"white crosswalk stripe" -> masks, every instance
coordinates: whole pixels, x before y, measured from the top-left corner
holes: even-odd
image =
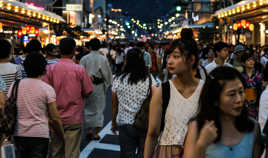
[[[91,141],[83,150],[81,153],[79,158],[89,158],[87,157],[91,154],[94,149],[99,149],[115,151],[120,151],[120,147],[119,145],[109,144],[100,143],[100,141],[95,141]],[[102,130],[99,134],[99,136],[102,138],[99,140],[102,140],[103,139],[105,135],[115,135],[110,131],[112,123],[110,121]]]

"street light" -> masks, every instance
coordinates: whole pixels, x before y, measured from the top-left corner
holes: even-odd
[[[176,6],[176,11],[180,12],[182,9],[182,7],[180,6]]]

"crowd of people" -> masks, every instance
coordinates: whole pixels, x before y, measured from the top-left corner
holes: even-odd
[[[13,87],[18,83],[17,106],[17,121],[15,130],[13,135],[18,155],[22,158],[79,158],[83,127],[87,130],[86,139],[95,140],[100,140],[99,132],[104,125],[104,112],[106,104],[106,92],[111,86],[112,94],[112,132],[119,134],[120,158],[133,158],[137,157],[152,158],[170,158],[174,157],[191,158],[235,158],[239,157],[248,158],[260,158],[262,155],[268,157],[265,153],[266,141],[260,141],[266,133],[262,133],[267,121],[268,111],[268,66],[268,47],[262,47],[252,48],[240,43],[234,46],[223,42],[203,45],[194,41],[192,29],[183,29],[180,39],[159,43],[154,41],[121,43],[106,43],[96,39],[86,42],[84,46],[77,46],[75,41],[71,38],[65,38],[61,40],[59,45],[49,44],[43,48],[39,41],[35,39],[30,41],[25,48],[14,51],[12,44],[8,40],[0,39],[0,102],[3,113],[6,100],[11,96]],[[149,106],[149,111],[143,114],[149,117],[145,124],[145,131],[135,127],[136,117],[144,106]],[[150,104],[144,104],[149,98]],[[3,139],[5,134],[0,134]]]

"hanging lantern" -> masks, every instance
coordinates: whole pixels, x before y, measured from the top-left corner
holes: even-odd
[[[242,25],[240,20],[238,23],[237,21],[237,27],[239,30],[242,26]]]
[[[35,30],[35,35],[38,36],[39,34],[39,29],[37,27]]]
[[[29,33],[31,28],[31,26],[30,25],[26,25],[26,29],[27,33]]]
[[[35,27],[31,27],[30,32],[30,34],[35,34]]]
[[[249,21],[246,21],[246,28],[249,29],[250,23]]]
[[[238,25],[239,24],[235,23],[233,25],[233,30],[236,31],[237,31],[238,27]]]
[[[244,29],[246,26],[246,20],[242,19],[244,20],[241,20],[241,24]]]
[[[17,36],[20,37],[24,36],[23,35],[22,30],[18,30],[17,32]]]
[[[22,27],[22,33],[23,35],[27,34],[26,27]]]
[[[254,31],[254,24],[250,24],[249,26],[249,30],[252,31]]]

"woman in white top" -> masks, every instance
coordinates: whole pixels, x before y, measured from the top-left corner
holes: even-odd
[[[142,157],[143,153],[143,149],[145,140],[146,132],[141,130],[136,129],[133,125],[136,115],[140,110],[142,106],[144,101],[148,95],[148,90],[150,90],[150,75],[144,61],[142,52],[138,48],[134,48],[128,51],[126,59],[126,65],[122,73],[118,75],[115,79],[113,83],[112,90],[112,131],[119,130],[120,158],[133,158],[137,156]],[[138,149],[138,155],[136,155],[136,149]]]
[[[160,129],[162,114],[162,102],[163,104],[162,95],[162,87],[156,90],[154,94],[150,105],[149,128],[147,134],[144,153],[144,158],[149,158],[153,157],[158,158],[170,158],[175,156],[180,157],[182,153],[184,141],[188,127],[188,123],[190,118],[194,116],[195,112],[197,111],[198,101],[204,82],[195,77],[195,73],[199,62],[199,58],[197,45],[194,40],[182,40],[180,39],[173,42],[171,48],[169,52],[168,58],[167,67],[170,73],[176,75],[176,77],[169,81],[170,85],[170,98],[168,106],[166,112],[164,120],[165,126],[161,135]],[[157,150],[154,150],[158,142],[159,144]],[[160,141],[158,141],[160,135]]]

